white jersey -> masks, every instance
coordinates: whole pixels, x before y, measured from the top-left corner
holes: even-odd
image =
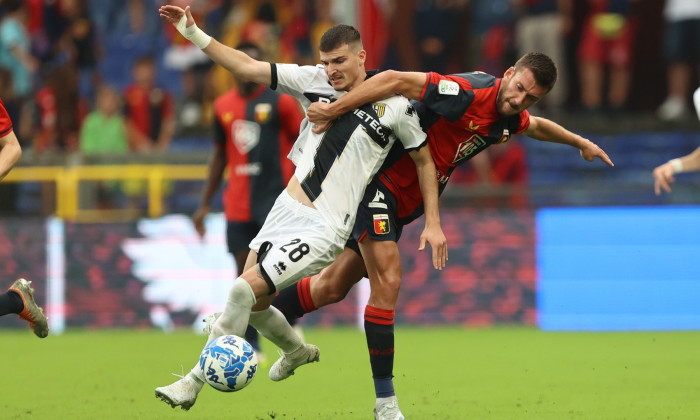
[[[311,131],[309,122],[305,119],[302,123],[299,137],[288,157],[296,164],[295,175],[310,200],[337,233],[346,238],[350,235],[355,219],[357,209],[368,183],[380,168],[397,137],[406,150],[413,150],[425,144],[426,136],[420,126],[418,117],[407,98],[398,95],[356,109],[338,118],[325,133],[316,134]],[[272,88],[296,97],[305,109],[313,102],[334,100],[346,93],[333,90],[322,66],[300,66],[292,64],[274,64],[272,68]]]

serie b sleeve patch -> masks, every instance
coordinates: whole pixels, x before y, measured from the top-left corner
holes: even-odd
[[[373,214],[374,226],[374,230],[375,234],[386,234],[390,233],[389,216],[388,214]]]
[[[438,90],[439,94],[444,95],[450,95],[454,96],[458,95],[460,89],[458,83],[453,81],[443,79],[439,81]]]

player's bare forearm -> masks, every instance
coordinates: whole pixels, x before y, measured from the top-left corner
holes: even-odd
[[[588,161],[592,161],[597,157],[610,166],[614,166],[614,164],[605,152],[597,145],[591,141],[566,129],[560,125],[550,120],[540,117],[530,116],[530,125],[524,134],[533,139],[550,142],[569,145],[580,150],[581,156]]]
[[[404,72],[388,70],[369,78],[336,101],[330,104],[313,103],[307,111],[307,118],[313,123],[319,125],[327,123],[352,110],[364,104],[388,98],[396,94],[400,94],[410,99],[418,99],[425,83],[426,73]]]
[[[439,189],[436,174],[436,169],[428,147],[426,146],[416,151],[410,152],[415,164],[424,204],[425,220],[425,227],[421,235],[419,250],[423,250],[426,242],[430,244],[432,249],[432,256],[433,264],[436,269],[442,269],[445,265],[447,258],[447,245],[446,238],[440,224],[439,207],[438,203]]]
[[[240,79],[269,86],[271,82],[271,75],[270,64],[252,59],[245,53],[224,45],[207,35],[197,27],[191,14],[189,6],[184,9],[171,5],[164,5],[159,8],[159,16],[170,23],[186,38],[196,45],[216,63],[227,69]]]
[[[203,189],[200,203],[200,207],[204,205],[209,206],[214,195],[221,185],[226,164],[226,160],[224,146],[218,143],[210,159],[208,176]]]
[[[11,132],[0,138],[0,180],[3,180],[10,171],[19,160],[22,154],[22,150],[14,132]]]
[[[209,173],[203,189],[199,206],[193,215],[192,219],[195,229],[202,239],[206,233],[205,219],[209,212],[211,200],[221,184],[226,163],[225,157],[225,153],[223,145],[217,144],[209,165]]]
[[[267,86],[271,85],[271,72],[270,63],[261,61],[255,60],[243,52],[227,46],[212,38],[210,44],[205,48],[202,51],[208,55],[214,62],[230,71],[231,73],[245,81],[253,82]]]

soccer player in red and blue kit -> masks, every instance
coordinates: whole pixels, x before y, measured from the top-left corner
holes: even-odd
[[[382,72],[331,104],[312,104],[307,113],[310,121],[317,125],[316,132],[324,131],[334,119],[357,106],[396,93],[421,102],[413,103],[420,116],[422,128],[426,131],[441,191],[448,181],[453,169],[491,145],[506,142],[514,134],[522,133],[537,140],[567,144],[578,148],[584,160],[591,161],[597,157],[612,167],[612,162],[604,151],[594,143],[565,129],[552,121],[530,115],[527,109],[550,91],[556,81],[557,73],[555,64],[545,54],[531,53],[523,57],[500,78],[479,72],[445,76],[435,73]],[[401,263],[397,252],[387,252],[395,247],[403,226],[422,214],[422,201],[414,170],[403,155],[395,163],[379,173],[368,187],[359,209],[353,234],[344,251],[333,264],[316,276],[298,283],[297,287],[284,290],[273,304],[289,317],[298,316],[343,299],[352,286],[366,274],[362,258],[357,251],[357,242],[386,242],[387,246],[370,248],[378,252],[369,255],[381,271],[372,273],[391,287],[373,288],[365,312],[365,329],[377,399],[395,395],[393,385],[394,336],[393,331],[394,311],[401,279]]]
[[[216,145],[209,164],[209,174],[203,189],[200,205],[192,217],[196,229],[201,238],[205,233],[205,218],[210,210],[210,202],[221,184],[225,167],[229,169],[229,179],[223,194],[224,211],[227,222],[227,243],[229,252],[234,256],[239,276],[243,270],[249,251],[248,245],[259,232],[279,193],[283,191],[294,171],[294,166],[287,156],[299,133],[299,128],[304,115],[296,100],[290,96],[276,92],[260,84],[237,80],[237,87],[222,95],[214,101]],[[258,45],[243,41],[236,47],[258,61],[263,57]],[[261,358],[259,343],[256,330],[249,326],[245,337],[254,347]]]
[[[24,279],[17,279],[10,287],[8,291],[0,294],[0,316],[13,313],[28,322],[36,335],[41,338],[47,337],[49,330],[47,319],[41,308],[36,305],[33,296],[34,291],[31,287],[31,282]],[[2,101],[0,99],[0,181],[6,176],[21,157],[22,153],[21,147],[13,129],[13,125]]]

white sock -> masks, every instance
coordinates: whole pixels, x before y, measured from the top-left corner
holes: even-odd
[[[299,348],[304,344],[303,341],[290,325],[282,313],[276,308],[272,306],[265,310],[251,313],[249,321],[250,325],[257,329],[259,333],[271,341],[286,353],[291,353]]]
[[[239,277],[235,280],[230,292],[224,311],[217,320],[212,330],[207,339],[207,343],[223,335],[236,335],[240,337],[244,336],[247,326],[252,306],[256,303],[256,297],[250,285],[243,279]],[[204,381],[203,373],[198,362],[190,373],[202,382]]]

